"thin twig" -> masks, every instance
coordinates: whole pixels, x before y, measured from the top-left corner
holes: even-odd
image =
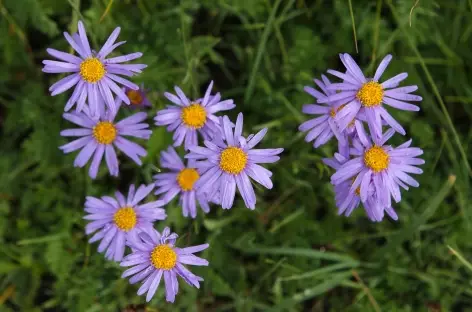
[[[378,0],[377,2],[376,13],[376,17],[373,30],[374,32],[373,40],[373,44],[372,57],[371,56],[372,63],[374,63],[376,59],[376,54],[379,42],[380,23],[380,19],[382,4],[382,0]]]
[[[193,64],[193,60],[190,55],[190,49],[188,45],[187,39],[187,30],[186,25],[184,20],[184,16],[185,12],[181,11],[180,14],[180,18],[181,26],[180,31],[181,33],[184,52],[187,67],[187,71],[186,76],[184,79],[185,81],[188,77],[189,78],[192,91],[192,95],[195,99],[198,95],[198,88],[195,81]]]
[[[350,13],[351,17],[352,24],[353,30],[353,34],[355,43],[356,53],[358,53],[358,48],[357,39],[355,23],[353,10],[352,5],[352,4],[351,0],[348,0]]]
[[[377,312],[381,312],[381,310],[378,304],[375,299],[371,293],[369,288],[364,284],[358,273],[354,270],[352,270],[352,274],[356,280],[360,285],[367,296],[375,311]]]
[[[109,2],[104,12],[100,18],[99,21],[100,24],[104,18],[109,12],[113,3],[113,0],[109,0]]]
[[[412,24],[412,15],[413,11],[419,3],[420,0],[416,0],[416,1],[410,11],[409,18],[409,25],[411,28]]]

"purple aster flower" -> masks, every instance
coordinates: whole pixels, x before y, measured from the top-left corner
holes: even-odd
[[[197,169],[194,165],[195,161],[190,160],[186,167],[173,147],[169,147],[166,151],[162,151],[160,161],[162,167],[172,170],[170,173],[160,173],[154,176],[155,182],[157,189],[155,193],[156,195],[165,194],[162,198],[163,202],[167,203],[180,193],[180,204],[182,207],[183,216],[195,218],[197,214],[197,210],[196,206],[197,200],[203,212],[208,213],[210,209],[206,197],[203,193],[198,192],[194,189],[194,185],[198,180],[202,173],[202,169]]]
[[[65,111],[69,111],[76,102],[77,104],[76,110],[80,112],[83,108],[87,99],[90,106],[90,112],[96,117],[99,113],[99,104],[106,103],[110,110],[116,111],[115,102],[112,92],[116,94],[119,98],[127,104],[130,104],[130,100],[123,91],[117,84],[118,83],[134,90],[138,89],[137,85],[119,76],[120,75],[131,77],[140,72],[148,65],[140,64],[121,64],[141,57],[142,53],[138,52],[116,57],[105,59],[115,48],[125,43],[125,41],[114,43],[120,32],[120,26],[114,30],[98,53],[91,50],[83,23],[79,20],[78,25],[78,33],[72,36],[68,33],[64,31],[64,36],[73,49],[77,52],[79,56],[75,56],[71,54],[48,48],[47,53],[61,61],[43,60],[44,65],[43,72],[48,73],[72,73],[72,74],[58,81],[49,88],[52,96],[59,94],[66,91],[75,86],[75,88],[65,107]],[[100,97],[104,101],[99,101]]]
[[[185,156],[187,158],[201,160],[196,163],[196,167],[205,171],[205,172],[195,184],[196,189],[208,194],[208,198],[215,199],[216,192],[220,192],[222,209],[229,209],[232,207],[236,190],[236,185],[242,196],[246,206],[251,209],[255,209],[256,199],[255,193],[250,181],[249,177],[270,190],[273,186],[271,179],[272,173],[257,163],[274,163],[280,159],[279,155],[283,150],[283,148],[268,149],[253,149],[263,138],[267,132],[267,128],[263,129],[253,136],[248,137],[248,141],[242,136],[243,120],[243,116],[241,112],[238,116],[235,128],[233,132],[229,118],[225,115],[222,119],[223,132],[224,138],[216,139],[209,141],[204,141],[205,147],[194,146],[190,147],[190,153]],[[216,138],[221,135],[217,133]]]
[[[416,157],[424,153],[420,148],[410,147],[411,143],[411,139],[405,143],[395,148],[384,144],[395,132],[391,129],[380,137],[372,136],[372,139],[368,138],[360,122],[356,120],[356,127],[358,138],[353,141],[353,148],[351,148],[351,153],[355,157],[347,161],[342,164],[331,178],[331,182],[336,186],[350,179],[355,179],[350,187],[351,192],[355,190],[359,187],[359,192],[361,200],[364,204],[374,193],[378,207],[384,207],[388,213],[391,208],[391,197],[398,203],[401,199],[400,188],[408,189],[408,185],[416,187],[420,184],[407,173],[421,174],[422,170],[414,166],[424,164],[424,160]]]
[[[134,252],[126,256],[121,263],[121,266],[127,267],[131,267],[123,273],[122,278],[132,276],[129,281],[133,284],[144,281],[136,294],[141,295],[147,292],[146,301],[149,302],[154,295],[163,276],[166,290],[166,301],[173,303],[178,292],[178,286],[177,275],[184,279],[185,282],[194,287],[200,288],[199,282],[204,280],[190,272],[183,264],[202,266],[208,266],[208,261],[193,254],[202,251],[208,248],[210,244],[205,244],[183,248],[178,248],[174,246],[178,235],[170,232],[170,230],[167,226],[161,234],[157,231],[153,229],[139,234],[137,239],[132,238],[128,242]]]
[[[148,140],[152,132],[148,128],[149,124],[142,122],[147,118],[147,114],[143,112],[137,113],[122,120],[117,123],[113,123],[117,113],[108,111],[100,117],[90,117],[88,107],[84,107],[84,112],[63,113],[63,118],[82,127],[60,131],[61,136],[70,137],[82,137],[60,147],[65,153],[69,153],[79,149],[82,149],[74,161],[74,167],[82,167],[93,157],[89,171],[89,176],[94,180],[98,172],[99,166],[104,155],[108,167],[109,173],[113,176],[118,176],[119,170],[118,161],[113,145],[120,150],[139,165],[143,164],[139,157],[143,157],[147,154],[146,150],[139,145],[124,138],[123,136],[129,136]]]
[[[152,106],[146,94],[150,91],[147,89],[145,89],[143,84],[142,83],[138,90],[135,90],[128,87],[123,87],[122,89],[130,101],[130,108],[135,109],[141,108],[141,109],[145,108],[149,108]]]
[[[130,186],[127,198],[120,192],[115,192],[115,198],[108,196],[104,196],[100,198],[86,196],[85,210],[88,214],[83,218],[91,221],[86,225],[85,230],[87,235],[97,232],[88,240],[91,243],[101,240],[98,250],[101,253],[105,252],[105,257],[110,260],[121,261],[123,257],[127,240],[145,230],[153,229],[153,222],[157,220],[164,220],[167,216],[164,209],[160,208],[165,204],[160,200],[154,201],[140,205],[139,203],[153,190],[154,186],[152,184],[148,186],[142,185],[135,191],[135,185]]]
[[[353,211],[361,204],[360,193],[360,186],[354,189],[352,187],[353,183],[355,179],[351,179],[334,186],[336,207],[338,207],[338,215],[350,216]],[[392,219],[397,220],[398,216],[392,207],[381,207],[381,206],[372,188],[369,188],[367,199],[363,204],[365,210],[370,220],[377,222],[381,221],[384,216],[384,211],[386,211]],[[348,149],[346,150],[345,146],[340,146],[339,153],[335,153],[334,158],[327,158],[323,159],[324,163],[334,169],[339,170],[343,164],[347,162],[349,158],[342,155],[349,155]]]
[[[169,132],[175,131],[173,136],[174,146],[180,146],[185,141],[184,146],[187,151],[191,146],[198,145],[197,136],[197,131],[201,134],[205,140],[211,139],[215,132],[220,132],[219,119],[214,114],[220,111],[224,111],[229,110],[235,107],[232,99],[221,101],[221,97],[220,92],[211,97],[211,92],[213,85],[213,80],[209,85],[203,98],[198,100],[190,101],[179,87],[175,86],[176,96],[168,92],[164,93],[165,97],[175,104],[175,106],[167,106],[167,108],[159,111],[155,117],[156,125],[161,126],[166,125]]]
[[[397,88],[400,82],[407,78],[408,74],[404,73],[399,74],[381,83],[378,81],[384,72],[392,58],[389,54],[382,60],[375,73],[373,78],[366,78],[359,67],[349,54],[340,54],[341,61],[347,69],[346,74],[332,70],[327,72],[345,80],[341,83],[334,83],[326,88],[330,90],[340,90],[340,93],[319,100],[318,103],[326,103],[336,101],[343,101],[348,104],[338,113],[335,118],[341,132],[346,129],[356,115],[360,112],[364,113],[369,127],[374,136],[382,136],[382,120],[389,125],[396,131],[405,136],[405,131],[401,125],[393,118],[383,106],[383,104],[402,110],[415,111],[419,110],[418,106],[408,103],[408,101],[421,101],[423,97],[411,94],[419,88],[415,85]]]

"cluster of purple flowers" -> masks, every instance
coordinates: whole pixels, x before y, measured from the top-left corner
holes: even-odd
[[[110,260],[120,262],[122,266],[129,267],[121,277],[130,277],[130,284],[142,282],[137,295],[146,294],[147,302],[153,297],[163,276],[167,301],[173,302],[178,291],[177,274],[190,285],[197,287],[203,279],[190,272],[184,265],[208,266],[208,260],[197,257],[194,253],[207,249],[209,244],[180,248],[175,247],[177,236],[166,227],[161,234],[154,229],[154,222],[165,220],[167,216],[163,207],[178,195],[183,215],[194,219],[197,214],[197,203],[205,213],[209,212],[211,203],[221,205],[223,209],[230,209],[233,205],[237,188],[246,206],[255,210],[256,196],[250,178],[268,189],[272,189],[271,172],[259,164],[278,162],[282,148],[268,149],[255,148],[268,132],[265,128],[255,134],[243,137],[243,116],[240,112],[234,125],[227,116],[215,116],[216,113],[232,109],[236,106],[231,99],[223,100],[220,93],[212,94],[213,82],[211,82],[202,98],[190,100],[179,87],[175,87],[175,94],[165,92],[164,96],[173,104],[156,113],[155,122],[156,126],[167,126],[167,130],[173,133],[174,147],[184,145],[186,165],[173,147],[161,152],[160,163],[168,172],[155,174],[152,185],[130,186],[127,196],[117,191],[114,196],[86,197],[84,218],[90,222],[85,227],[86,234],[93,234],[89,242],[100,241],[98,251]],[[140,166],[147,153],[143,147],[125,137],[148,140],[152,133],[146,120],[148,116],[147,112],[139,111],[119,121],[115,121],[123,102],[133,108],[140,109],[151,106],[145,89],[122,77],[133,77],[141,72],[147,65],[141,64],[121,64],[142,57],[141,52],[107,58],[116,48],[126,42],[116,42],[121,28],[115,29],[98,52],[91,49],[83,23],[79,20],[78,33],[71,35],[65,32],[64,36],[78,56],[52,49],[46,49],[56,60],[43,60],[45,73],[65,73],[70,74],[55,83],[49,89],[53,96],[75,88],[65,105],[64,119],[76,124],[78,128],[63,130],[61,136],[78,138],[60,147],[66,153],[80,150],[74,161],[74,167],[83,167],[90,162],[89,176],[95,180],[104,157],[110,175],[119,176],[119,163],[115,147]],[[157,200],[140,203],[153,192],[161,197]],[[124,256],[128,246],[132,253]]]
[[[307,133],[306,142],[314,141],[313,145],[316,149],[335,137],[338,142],[338,152],[331,158],[323,159],[324,163],[337,171],[331,176],[331,182],[334,186],[336,204],[338,208],[338,214],[350,215],[361,203],[369,218],[375,222],[381,221],[386,213],[396,221],[398,217],[392,206],[392,198],[397,204],[401,199],[401,188],[407,190],[411,187],[416,187],[420,184],[408,174],[421,174],[422,170],[415,166],[424,164],[424,160],[416,157],[424,153],[420,148],[411,147],[411,139],[396,148],[386,144],[395,132],[405,135],[405,130],[388,112],[385,106],[407,111],[419,111],[419,107],[408,102],[422,101],[421,97],[412,93],[418,89],[416,85],[399,87],[400,83],[407,78],[408,73],[401,73],[382,82],[378,82],[393,57],[389,54],[383,59],[376,70],[373,78],[366,78],[362,71],[350,55],[346,53],[340,55],[340,59],[345,68],[345,73],[329,69],[327,72],[343,81],[333,83],[323,74],[321,80],[315,79],[314,81],[321,91],[305,86],[305,91],[316,99],[317,103],[304,105],[303,113],[319,116],[300,125],[299,130]],[[389,127],[385,132],[383,126]],[[366,125],[370,134],[366,133]]]

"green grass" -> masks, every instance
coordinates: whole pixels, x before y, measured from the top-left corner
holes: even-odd
[[[183,0],[179,1],[131,0],[64,1],[46,0],[2,0],[0,4],[0,311],[122,311],[132,306],[150,311],[435,311],[472,311],[472,235],[471,172],[472,68],[472,1],[421,0],[412,11],[415,1],[369,0],[344,1],[314,0]],[[121,157],[120,179],[110,178],[104,166],[94,182],[87,175],[87,170],[72,167],[74,155],[64,155],[57,147],[67,141],[59,136],[60,130],[72,126],[60,118],[69,92],[52,98],[46,90],[58,77],[41,73],[41,61],[47,57],[46,47],[69,50],[61,32],[77,30],[77,20],[83,19],[94,46],[102,43],[115,26],[122,26],[121,40],[127,40],[120,53],[142,51],[148,68],[133,80],[151,89],[153,108],[149,113],[149,123],[156,111],[168,104],[162,94],[177,84],[194,96],[200,96],[211,79],[223,97],[234,98],[237,108],[228,114],[234,119],[238,111],[244,112],[246,135],[267,126],[270,131],[261,145],[286,148],[279,163],[268,166],[273,172],[274,189],[255,188],[258,198],[256,211],[247,210],[240,198],[228,212],[215,206],[208,215],[199,215],[195,221],[183,218],[176,201],[169,205],[166,224],[181,234],[180,245],[208,242],[212,246],[201,255],[210,261],[210,266],[193,270],[205,279],[200,290],[182,284],[175,305],[166,303],[162,286],[149,305],[136,295],[137,287],[120,278],[122,269],[96,252],[97,244],[89,245],[84,232],[83,207],[85,195],[98,196],[125,189],[131,183],[149,183],[158,166],[158,154],[171,143],[171,135],[156,126],[147,145],[148,153],[141,168]],[[341,69],[338,53],[350,52],[370,76],[386,53],[395,56],[385,76],[408,71],[407,84],[416,84],[423,99],[420,112],[392,112],[413,139],[413,144],[424,149],[424,174],[418,177],[421,187],[402,193],[402,202],[395,207],[401,219],[397,222],[386,219],[380,224],[371,223],[360,208],[349,218],[337,216],[329,178],[332,173],[320,160],[333,154],[337,146],[334,142],[315,150],[296,129],[307,117],[301,113],[302,105],[313,101],[302,89],[329,68]],[[392,140],[397,145],[406,139],[397,134]]]

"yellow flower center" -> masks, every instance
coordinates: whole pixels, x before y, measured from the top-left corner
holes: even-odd
[[[175,251],[169,245],[165,244],[163,245],[159,245],[154,248],[151,254],[150,260],[153,265],[156,269],[170,270],[170,269],[174,268],[177,262],[177,255]]]
[[[181,117],[184,124],[189,127],[196,129],[202,128],[205,124],[206,120],[206,112],[204,108],[199,104],[198,103],[194,103],[182,109]]]
[[[190,168],[184,168],[186,169],[181,170],[179,174],[177,176],[177,181],[179,185],[183,191],[189,191],[193,189],[193,186],[195,182],[200,178],[199,174],[196,169]]]
[[[340,105],[338,108],[334,109],[336,108],[331,109],[330,114],[331,117],[334,118],[338,112],[346,106],[346,104],[344,104]]]
[[[80,67],[80,74],[83,79],[84,80],[89,83],[95,83],[101,80],[104,76],[106,72],[105,67],[101,61],[97,58],[89,58],[81,62]]]
[[[106,121],[101,121],[103,122],[98,122],[96,126],[93,127],[93,135],[97,142],[101,144],[111,144],[116,138],[117,134],[117,130],[115,126],[110,122]]]
[[[381,147],[374,145],[374,146],[367,150],[364,154],[364,164],[375,172],[380,172],[388,167],[389,163],[389,156],[385,150]]]
[[[125,207],[118,209],[115,213],[113,219],[116,226],[121,230],[127,232],[134,228],[137,222],[137,217],[135,212],[133,208],[129,207]]]
[[[240,173],[245,167],[247,163],[247,159],[248,157],[246,153],[242,149],[235,147],[229,147],[222,151],[220,158],[220,168],[224,171],[228,173],[236,175]]]
[[[142,93],[137,90],[128,90],[126,94],[129,99],[131,103],[131,104],[135,105],[139,105],[142,103],[143,99],[142,95],[140,94]]]
[[[383,87],[378,82],[370,81],[371,82],[364,83],[357,93],[357,97],[363,106],[367,107],[371,107],[380,105],[383,98],[384,92]]]

